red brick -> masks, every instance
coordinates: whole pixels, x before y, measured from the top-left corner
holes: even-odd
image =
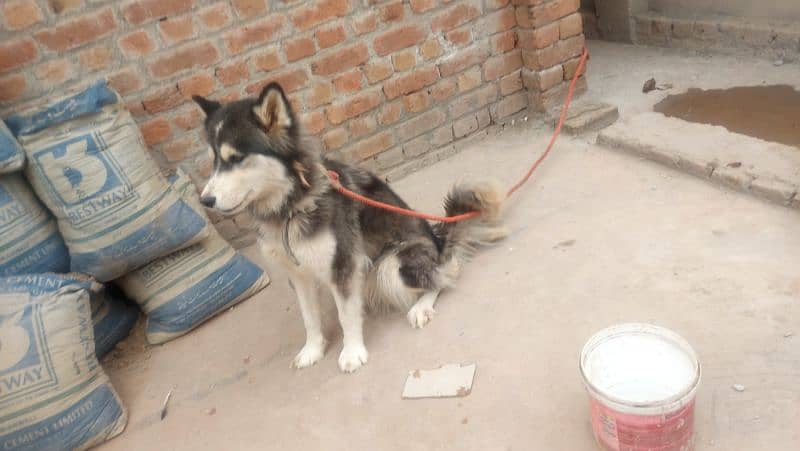
[[[176,162],[184,160],[189,155],[191,150],[197,145],[196,141],[190,137],[184,137],[172,141],[166,144],[161,148],[161,152],[165,157],[168,162]]]
[[[120,94],[125,95],[131,92],[141,89],[144,83],[138,73],[131,69],[126,69],[107,76],[107,79],[109,86]]]
[[[484,3],[488,9],[497,9],[502,8],[508,5],[509,4],[509,0],[488,0]]]
[[[205,74],[198,74],[200,75],[195,75],[178,82],[178,89],[185,98],[189,99],[194,95],[207,96],[214,92],[215,88],[215,80],[211,75]]]
[[[370,84],[372,84],[390,77],[393,73],[392,65],[388,59],[374,59],[365,66],[365,74]]]
[[[429,66],[429,67],[418,69],[408,74],[399,76],[384,82],[383,87],[384,92],[389,100],[393,99],[401,95],[405,95],[419,90],[436,82],[439,78],[439,72],[435,66]]]
[[[341,124],[345,121],[375,108],[381,103],[382,99],[380,91],[363,91],[346,100],[334,104],[327,108],[327,115],[329,122],[335,125]]]
[[[445,122],[446,115],[441,109],[434,109],[413,118],[395,127],[397,135],[401,142],[406,141],[433,129]]]
[[[139,56],[145,55],[151,52],[155,49],[155,45],[152,39],[147,32],[139,30],[123,36],[118,40],[118,44],[124,55],[129,59]]]
[[[111,64],[113,56],[111,50],[108,46],[100,46],[82,51],[78,54],[78,59],[82,68],[87,71],[94,71],[106,68]]]
[[[130,114],[134,117],[143,117],[147,114],[141,101],[136,100],[134,101],[126,102],[125,107]]]
[[[230,86],[238,84],[249,79],[249,73],[245,59],[237,62],[223,66],[217,67],[215,71],[215,75],[219,81],[224,86]]]
[[[347,141],[349,137],[347,131],[342,128],[338,128],[328,131],[323,137],[323,142],[325,146],[326,150],[333,150],[342,147]]]
[[[26,84],[25,77],[20,74],[16,74],[1,78],[0,79],[0,102],[9,102],[17,99],[23,95],[26,89]]]
[[[583,32],[582,18],[580,13],[575,13],[564,18],[559,21],[559,29],[560,39],[565,39],[574,36]]]
[[[575,58],[568,61],[563,64],[563,79],[569,81],[572,79],[579,64],[580,58]],[[584,66],[579,76],[582,76],[585,72],[586,67]]]
[[[169,87],[159,90],[143,99],[142,104],[145,110],[149,113],[154,114],[173,109],[185,103],[185,100],[178,90],[176,84]]]
[[[310,28],[336,17],[343,17],[348,13],[350,8],[348,0],[319,0],[310,5],[304,5],[294,9],[291,13],[292,20],[297,28],[302,31]]]
[[[500,91],[502,96],[507,95],[522,89],[523,87],[520,70],[515,72],[500,79]]]
[[[246,18],[251,18],[257,15],[263,14],[267,9],[267,5],[264,0],[232,0],[232,3],[239,17]]]
[[[484,77],[486,81],[493,81],[502,76],[510,73],[522,67],[522,61],[520,51],[515,51],[489,58],[484,65]]]
[[[513,8],[507,8],[488,14],[483,19],[483,24],[482,28],[485,33],[489,34],[493,34],[509,30],[517,26],[517,18],[515,14],[515,9]]]
[[[313,109],[319,106],[325,105],[331,102],[333,98],[333,89],[331,83],[319,83],[312,87],[306,98],[306,104],[308,108]]]
[[[408,24],[397,27],[380,35],[373,40],[373,48],[378,55],[383,56],[411,46],[420,43],[426,38],[427,34],[420,26]]]
[[[397,101],[388,103],[384,105],[378,115],[378,123],[382,125],[387,125],[395,122],[401,117],[402,113],[402,106],[401,101]]]
[[[468,27],[464,27],[459,29],[450,31],[446,33],[446,39],[452,43],[458,46],[462,46],[471,42],[472,38],[471,29]]]
[[[203,123],[204,117],[204,113],[194,104],[190,104],[185,110],[175,115],[174,120],[173,121],[176,127],[185,130],[190,130],[198,128]]]
[[[548,68],[580,55],[582,51],[585,41],[583,35],[578,35],[566,40],[560,41],[549,47],[537,50],[527,51],[523,54],[524,63],[527,68],[537,70]]]
[[[432,98],[440,102],[445,100],[451,97],[456,93],[457,89],[457,84],[452,78],[450,79],[443,80],[430,88],[430,93]]]
[[[167,43],[173,43],[182,41],[194,36],[194,29],[191,15],[187,15],[179,18],[170,18],[166,20],[159,21],[158,25],[162,36]]]
[[[474,46],[460,51],[454,54],[444,62],[438,65],[442,77],[447,77],[451,75],[462,71],[467,68],[477,64],[481,64],[488,58],[488,52],[486,48],[482,46]]]
[[[138,25],[148,21],[176,15],[190,10],[194,6],[195,0],[138,0],[129,4],[122,9],[123,17],[129,22],[135,25]]]
[[[185,70],[202,67],[207,67],[217,62],[220,58],[219,51],[209,42],[201,42],[188,44],[165,55],[160,56],[149,64],[149,69],[152,75],[158,78],[164,78]]]
[[[458,75],[457,81],[459,92],[465,92],[471,90],[475,88],[481,84],[482,80],[481,70],[476,67],[466,71]]]
[[[326,125],[325,116],[322,112],[318,111],[313,111],[315,112],[306,113],[301,116],[300,121],[302,126],[305,131],[312,135],[316,135],[320,133],[325,129]]]
[[[275,74],[270,73],[268,78],[251,84],[246,87],[245,92],[251,95],[260,93],[264,86],[265,86],[271,82],[277,82],[283,89],[287,93],[295,91],[307,85],[308,83],[308,76],[305,69],[291,69]]]
[[[22,38],[10,41],[0,43],[0,73],[8,71],[27,64],[34,60],[39,56],[34,41],[29,38]]]
[[[498,122],[502,119],[520,111],[528,107],[529,105],[528,93],[524,92],[519,92],[502,99],[494,105],[491,106],[490,110],[491,118]]]
[[[253,57],[254,65],[257,71],[270,71],[275,69],[283,65],[278,52],[277,49],[273,48]]]
[[[441,44],[435,37],[424,42],[420,47],[420,52],[425,60],[429,60],[437,58],[441,55],[443,50]]]
[[[519,30],[519,48],[524,49],[542,49],[550,46],[559,40],[559,27],[558,23],[552,23],[534,30]]]
[[[362,86],[362,72],[358,69],[354,69],[334,78],[333,84],[338,94],[352,93],[358,91]]]
[[[347,33],[343,25],[338,24],[326,27],[322,27],[316,30],[315,35],[317,41],[320,49],[323,49],[331,47],[345,40],[347,35]]]
[[[418,13],[424,12],[434,8],[437,6],[437,0],[411,0],[410,5],[413,12]]]
[[[432,19],[431,24],[431,30],[434,32],[451,30],[474,19],[480,15],[480,9],[471,4],[460,3],[439,14]]]
[[[412,48],[397,53],[392,56],[393,65],[396,71],[406,71],[413,68],[416,64],[416,49]]]
[[[238,100],[242,97],[238,91],[231,91],[226,93],[225,93],[218,96],[217,100],[223,104],[233,102]]]
[[[214,30],[224,27],[230,21],[231,13],[229,5],[223,2],[220,2],[202,9],[198,13],[200,20],[207,29]]]
[[[347,155],[347,156],[355,161],[360,161],[377,154],[389,148],[394,142],[394,137],[389,131],[385,131],[363,140],[356,144],[351,146],[343,152]]]
[[[157,118],[141,124],[139,127],[146,145],[151,146],[167,141],[172,135],[169,122],[164,118]]]
[[[50,6],[54,13],[58,14],[62,12],[78,8],[83,6],[83,0],[49,0],[48,2]]]
[[[72,65],[65,59],[46,61],[36,67],[35,72],[36,77],[49,85],[54,85],[62,83],[72,76]]]
[[[544,25],[554,22],[559,19],[575,12],[579,9],[580,4],[580,0],[555,0],[550,2],[531,8],[529,14],[531,26],[534,28],[538,28]]]
[[[352,120],[349,124],[350,133],[353,138],[357,138],[371,134],[377,129],[377,123],[375,119],[371,114],[367,116],[361,117]]]
[[[466,113],[487,105],[493,102],[497,99],[497,89],[494,84],[490,84],[462,96],[451,103],[450,110],[451,117],[456,118],[461,116]]]
[[[390,3],[380,8],[380,17],[383,22],[390,22],[399,21],[404,18],[404,9],[403,0],[395,0]]]
[[[419,91],[414,93],[407,95],[403,97],[403,103],[406,111],[408,111],[412,113],[416,113],[427,109],[429,102],[430,97],[428,93],[424,91]]]
[[[213,171],[213,159],[208,157],[202,157],[197,159],[196,164],[197,174],[204,179],[208,179]]]
[[[34,0],[6,0],[2,6],[6,26],[8,30],[20,30],[25,29],[43,20],[42,10],[36,4]]]
[[[496,35],[492,37],[490,41],[493,54],[498,54],[507,52],[514,49],[516,45],[516,32],[512,31],[508,31]]]
[[[62,52],[79,46],[97,39],[106,35],[116,29],[116,23],[111,9],[105,9],[97,13],[81,16],[78,18],[63,23],[55,27],[40,31],[35,34],[37,40],[43,45],[52,51]]]
[[[369,58],[367,46],[362,41],[331,53],[314,61],[311,65],[313,74],[323,76],[337,73],[365,63]]]
[[[285,28],[286,22],[285,15],[270,15],[264,18],[241,27],[234,27],[234,29],[224,34],[224,39],[229,52],[235,54],[239,53],[255,45],[271,41],[280,36]]]
[[[352,19],[352,25],[354,32],[358,35],[362,35],[373,31],[377,28],[378,22],[378,14],[374,11],[370,11]]]
[[[285,40],[283,44],[286,57],[288,62],[293,62],[315,54],[316,50],[315,44],[313,39],[309,37],[303,37],[301,38]]]

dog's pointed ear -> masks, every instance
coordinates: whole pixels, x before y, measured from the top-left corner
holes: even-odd
[[[194,95],[192,98],[201,108],[208,117],[221,107],[220,103],[216,101],[210,100],[198,95]]]
[[[253,110],[255,114],[265,131],[269,132],[280,129],[287,129],[291,127],[294,121],[292,112],[289,104],[282,89],[278,84],[273,82],[264,87]]]

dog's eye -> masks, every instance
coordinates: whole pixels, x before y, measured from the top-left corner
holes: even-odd
[[[241,162],[245,157],[244,155],[240,154],[232,154],[228,159],[228,163],[233,164],[237,164]]]

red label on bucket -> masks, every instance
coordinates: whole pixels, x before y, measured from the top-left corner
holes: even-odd
[[[675,412],[661,415],[639,415],[628,413],[618,412],[604,405],[596,399],[590,398],[590,403],[592,424],[595,436],[599,444],[605,449],[611,451],[688,451],[693,448],[694,404],[693,400]]]

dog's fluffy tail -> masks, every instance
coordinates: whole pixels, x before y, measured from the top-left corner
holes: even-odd
[[[474,253],[477,246],[489,244],[505,238],[508,234],[508,230],[503,224],[501,218],[501,212],[505,195],[496,182],[481,182],[480,183],[462,184],[454,186],[444,201],[444,208],[447,216],[454,216],[474,211],[479,211],[480,215],[463,221],[452,223],[440,223],[435,226],[435,232],[444,243],[440,257],[440,265],[439,269],[440,283],[445,286],[452,286],[459,275],[464,264],[470,260]]]

